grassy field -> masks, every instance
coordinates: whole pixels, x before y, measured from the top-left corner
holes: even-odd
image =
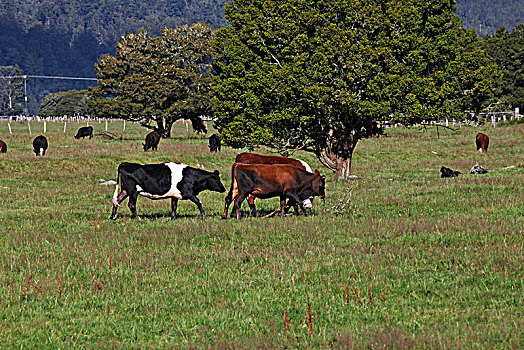
[[[70,123],[65,134],[62,123],[47,123],[49,147],[46,157],[35,157],[30,143],[43,126],[34,122],[30,136],[26,123],[12,123],[12,136],[4,123],[0,123],[0,138],[8,144],[8,154],[0,154],[0,347],[117,348],[364,348],[524,348],[524,125],[441,130],[439,139],[435,129],[387,129],[387,137],[364,140],[358,144],[352,165],[356,180],[333,182],[332,177],[310,154],[295,154],[328,176],[325,205],[316,199],[311,217],[220,219],[225,193],[205,192],[199,196],[209,217],[203,222],[194,203],[180,201],[177,221],[169,221],[170,201],[138,198],[137,209],[143,220],[131,220],[126,199],[115,222],[108,220],[114,186],[100,185],[101,180],[116,180],[116,168],[121,161],[148,163],[173,161],[220,171],[225,188],[230,188],[230,166],[239,151],[224,146],[220,154],[209,154],[206,139],[186,131],[185,124],[176,124],[172,139],[161,140],[158,152],[143,153],[141,144],[147,131],[135,124],[128,124],[122,141],[97,137],[76,141],[74,133],[80,124]],[[490,152],[481,154],[475,150],[475,134],[481,131],[491,136]],[[465,173],[457,178],[442,179],[439,170],[442,165]],[[484,175],[469,175],[469,169],[477,162],[493,171]],[[278,199],[256,202],[261,211],[277,209]],[[122,134],[122,123],[109,123],[109,131]],[[91,123],[96,132],[104,130],[104,124]]]

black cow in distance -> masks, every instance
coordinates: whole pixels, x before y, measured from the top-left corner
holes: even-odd
[[[93,137],[93,128],[90,126],[86,127],[81,127],[78,131],[76,136],[75,137],[76,139],[88,137],[91,138]]]
[[[156,151],[160,140],[161,138],[161,134],[157,131],[155,130],[146,135],[145,142],[144,144],[143,142],[144,151],[146,152],[150,149]]]
[[[33,147],[34,153],[38,156],[44,156],[46,151],[48,147],[48,142],[46,137],[41,135],[36,137],[33,141]]]
[[[459,177],[457,176],[463,173],[456,171],[455,171],[449,168],[442,166],[440,170],[441,174],[441,178],[450,177]]]
[[[210,152],[214,153],[218,151],[221,151],[221,141],[219,137],[215,134],[214,134],[210,136],[209,141],[209,146]]]

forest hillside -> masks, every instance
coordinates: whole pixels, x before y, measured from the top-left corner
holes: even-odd
[[[0,1],[0,68],[8,66],[18,66],[24,74],[29,75],[84,77],[95,78],[94,66],[100,54],[107,53],[113,54],[115,45],[124,33],[135,32],[142,28],[147,29],[149,33],[158,34],[164,26],[172,27],[183,24],[203,21],[215,28],[227,25],[224,15],[225,0],[150,0],[146,2],[138,0],[21,0],[21,1]],[[510,31],[524,18],[521,0],[457,0],[457,13],[466,28],[475,28],[481,36],[491,33],[503,26]],[[35,114],[43,97],[52,92],[87,88],[93,81],[30,78],[27,85],[29,100],[29,113]]]

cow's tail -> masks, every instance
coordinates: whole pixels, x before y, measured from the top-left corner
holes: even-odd
[[[113,193],[112,202],[113,204],[118,207],[119,205],[118,200],[117,202],[119,191],[118,192],[119,187],[120,171],[120,169],[118,169],[117,177],[114,194]]]

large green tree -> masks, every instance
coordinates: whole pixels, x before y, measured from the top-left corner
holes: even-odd
[[[97,72],[99,86],[90,88],[88,105],[93,115],[110,118],[122,118],[134,121],[139,121],[145,126],[165,130],[168,137],[172,124],[180,118],[191,119],[196,131],[206,131],[201,121],[201,115],[212,115],[210,96],[210,71],[212,55],[210,42],[214,34],[209,25],[199,22],[190,26],[186,25],[163,29],[162,36],[148,36],[146,31],[126,35],[117,45],[115,55],[102,55],[95,67]]]
[[[314,152],[323,163],[334,171],[336,178],[349,176],[352,155],[358,140],[382,133],[380,121],[392,121],[410,124],[445,117],[462,118],[467,110],[478,110],[484,100],[490,96],[490,85],[498,73],[478,47],[478,39],[474,32],[463,29],[455,14],[455,2],[447,0],[413,0],[400,2],[393,0],[327,0],[236,0],[226,5],[226,17],[231,25],[218,31],[214,47],[215,52],[213,88],[217,119],[215,124],[227,144],[237,147],[269,146],[283,153],[298,149]]]

